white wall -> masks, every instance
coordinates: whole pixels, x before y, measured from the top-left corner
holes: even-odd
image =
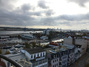
[[[64,44],[72,44],[72,38],[64,38]]]

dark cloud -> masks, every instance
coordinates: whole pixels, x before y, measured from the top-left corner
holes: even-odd
[[[34,6],[33,8],[30,4],[25,4],[23,5],[22,5],[21,9],[25,12],[26,11],[33,10]]]
[[[0,13],[0,25],[17,25],[15,26],[19,25],[17,26],[22,26],[26,24],[27,26],[30,22],[31,23],[30,26],[32,24],[31,21],[35,20],[34,19],[34,18],[27,16],[29,15],[21,14],[17,14],[14,12],[15,13],[7,11],[3,11],[1,12]]]
[[[83,5],[87,2],[89,2],[89,0],[70,0],[68,1],[74,2],[79,4],[79,5],[84,7],[86,5]]]
[[[43,0],[41,0],[38,2],[38,6],[41,8],[46,9],[49,7],[45,4],[47,3]]]

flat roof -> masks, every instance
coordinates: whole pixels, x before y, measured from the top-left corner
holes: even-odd
[[[25,50],[29,52],[31,54],[37,53],[45,51],[43,48],[32,48],[34,49],[25,48]]]

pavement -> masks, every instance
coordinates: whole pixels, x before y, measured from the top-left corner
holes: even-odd
[[[89,63],[89,52],[86,52],[83,56],[78,59],[75,63],[69,66],[70,67],[85,67],[86,64]]]

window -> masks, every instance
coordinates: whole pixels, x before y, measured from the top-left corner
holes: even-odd
[[[55,61],[56,63],[56,60]]]
[[[54,59],[53,62],[54,64]]]
[[[36,55],[34,53],[34,58],[36,58]]]
[[[61,65],[61,62],[59,62],[59,65]]]
[[[44,57],[44,53],[43,51],[43,55]]]
[[[54,58],[56,58],[56,55],[54,55]]]
[[[54,64],[53,67],[55,67]]]
[[[58,64],[55,65],[58,66]]]
[[[40,53],[41,58],[42,57],[42,53]]]
[[[37,57],[39,57],[39,53],[38,52]]]

